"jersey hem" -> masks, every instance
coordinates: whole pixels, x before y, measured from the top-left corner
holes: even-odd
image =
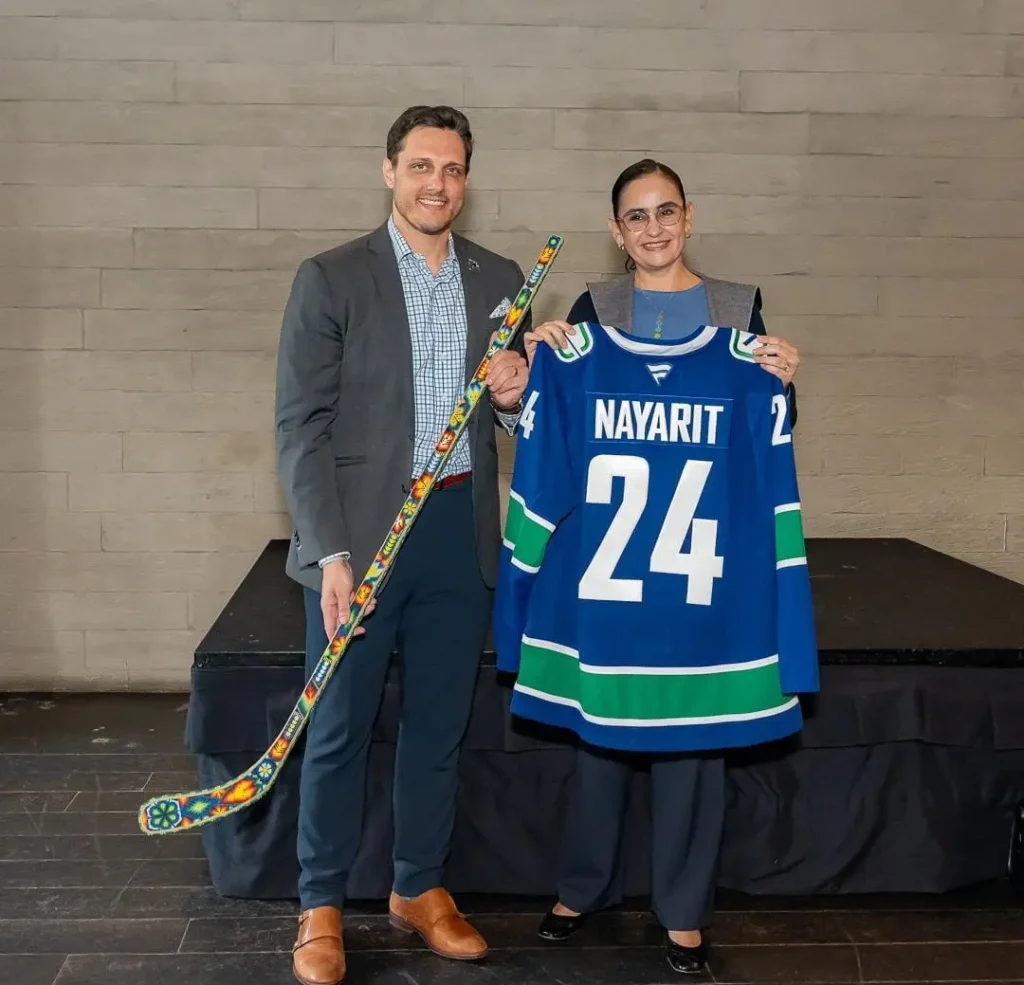
[[[789,737],[800,732],[804,723],[799,699],[793,698],[772,717],[743,722],[708,725],[656,726],[634,727],[596,724],[589,721],[573,706],[557,704],[527,694],[515,688],[509,710],[513,715],[530,721],[570,731],[590,745],[622,751],[657,753],[705,753],[718,749],[750,748]]]

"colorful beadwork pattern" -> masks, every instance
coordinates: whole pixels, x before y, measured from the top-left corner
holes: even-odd
[[[265,754],[249,770],[216,788],[156,797],[140,805],[138,819],[142,832],[153,835],[171,833],[207,825],[241,810],[262,798],[272,787],[312,711],[342,657],[353,634],[434,485],[435,480],[482,395],[491,358],[510,343],[562,245],[562,237],[553,234],[547,242],[464,393],[456,405],[426,467],[413,486],[392,527],[354,595],[347,622],[339,628],[325,650],[283,728]]]

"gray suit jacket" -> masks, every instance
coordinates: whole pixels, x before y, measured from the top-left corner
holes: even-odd
[[[414,438],[414,414],[410,331],[398,266],[385,223],[373,232],[306,260],[299,265],[284,313],[277,363],[275,430],[279,479],[294,526],[286,564],[287,573],[304,586],[321,589],[320,558],[348,550],[357,585],[381,545],[409,492]],[[472,377],[502,319],[489,316],[505,297],[513,301],[525,278],[517,264],[456,235],[455,244],[465,290],[467,313],[466,383]],[[478,558],[482,577],[490,587],[495,583],[501,536],[497,471],[496,420],[490,402],[484,396],[470,420],[467,437],[474,476],[473,493]],[[521,351],[529,315],[512,345]]]

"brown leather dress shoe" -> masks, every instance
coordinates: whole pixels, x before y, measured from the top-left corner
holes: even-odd
[[[432,951],[443,957],[461,960],[477,960],[485,956],[488,950],[487,944],[456,907],[452,898],[445,889],[438,887],[412,899],[404,899],[393,892],[390,897],[390,921],[393,926],[406,933],[417,933]]]
[[[342,913],[337,907],[323,906],[303,911],[299,918],[298,936],[292,949],[294,977],[303,985],[339,985],[344,979],[346,968],[342,931]]]

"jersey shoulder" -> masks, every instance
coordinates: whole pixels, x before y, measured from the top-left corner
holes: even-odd
[[[740,373],[747,388],[754,391],[771,391],[776,388],[777,378],[766,372],[755,359],[754,351],[761,343],[764,337],[744,329],[722,328],[722,343],[728,354],[728,361],[733,370]]]
[[[554,356],[558,362],[565,364],[578,362],[593,353],[600,326],[596,323],[591,321],[580,321],[573,325],[575,332],[567,337],[566,343],[554,351]]]
[[[756,366],[754,350],[759,344],[760,337],[755,333],[745,330],[733,328],[720,329],[727,338],[727,345],[730,356],[736,360]]]
[[[596,341],[599,326],[591,322],[574,323],[575,332],[567,337],[566,342],[556,349],[545,342],[539,342],[535,350],[530,372],[528,387],[541,386],[554,386],[556,390],[571,389],[582,384],[592,356],[597,346]]]

